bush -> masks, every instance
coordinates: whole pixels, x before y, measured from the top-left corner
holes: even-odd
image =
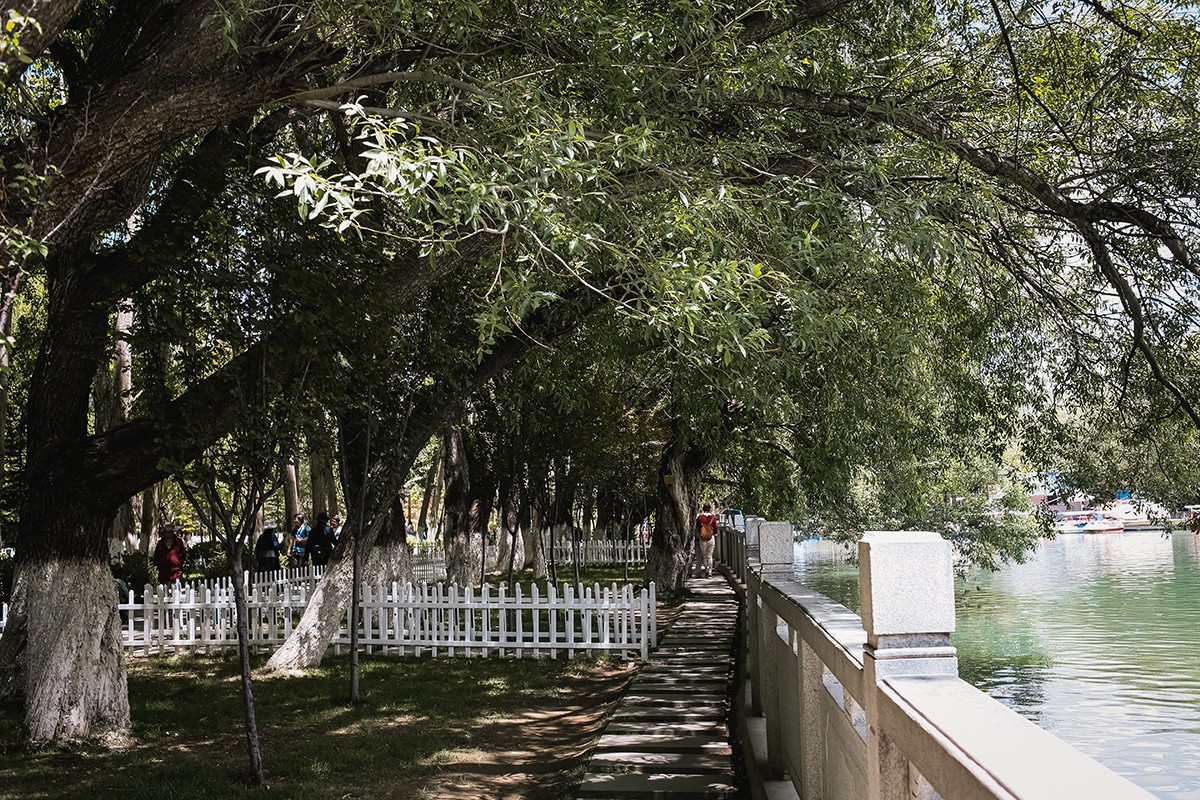
[[[141,598],[145,585],[157,583],[157,571],[148,554],[136,551],[124,553],[121,557],[121,576],[137,597]]]

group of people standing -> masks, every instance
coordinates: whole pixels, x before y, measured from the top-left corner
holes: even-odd
[[[267,523],[257,541],[255,550],[258,572],[268,572],[281,569],[281,555],[286,548],[289,566],[325,566],[338,542],[342,531],[342,520],[336,515],[331,517],[325,512],[320,512],[310,526],[302,513],[294,516],[285,540],[281,541],[275,523]]]
[[[336,515],[331,517],[325,512],[320,512],[310,527],[302,514],[296,514],[284,541],[280,539],[277,526],[269,521],[256,542],[255,553],[258,572],[267,572],[282,569],[281,556],[287,550],[289,566],[325,566],[340,539],[343,521]],[[153,563],[157,569],[159,583],[168,584],[182,580],[187,556],[187,546],[173,521],[164,521],[159,528],[159,538],[152,556]]]

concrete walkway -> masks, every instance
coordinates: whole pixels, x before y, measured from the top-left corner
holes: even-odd
[[[689,597],[681,614],[660,639],[660,645],[638,672],[599,741],[578,794],[581,800],[638,800],[644,798],[694,800],[736,798],[729,740],[730,688],[734,667],[733,650],[738,614],[737,596],[722,576],[688,580]]]

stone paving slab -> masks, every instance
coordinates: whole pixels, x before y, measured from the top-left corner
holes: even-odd
[[[729,755],[661,752],[621,751],[616,750],[593,754],[589,768],[592,772],[607,772],[611,770],[617,773],[650,772],[665,774],[717,774],[732,775],[732,763]]]
[[[719,678],[687,679],[673,680],[666,678],[660,679],[646,679],[634,681],[630,687],[630,691],[679,696],[716,694],[723,695],[726,691],[726,680]]]
[[[724,722],[710,721],[690,721],[670,722],[638,720],[612,720],[606,728],[607,732],[622,734],[668,734],[680,736],[691,735],[706,735],[727,736],[728,732],[727,726]]]
[[[672,694],[653,693],[639,691],[629,694],[622,700],[625,704],[640,708],[645,707],[652,707],[666,709],[678,709],[683,711],[702,708],[713,713],[718,714],[728,707],[724,693],[697,693],[692,696],[682,696],[678,693]]]
[[[640,800],[644,798],[652,798],[664,800],[721,800],[738,797],[730,778],[714,775],[687,775],[644,773],[624,774],[590,774],[585,776],[578,798],[601,798],[617,800]]]
[[[597,752],[612,750],[628,751],[635,748],[642,752],[664,752],[681,754],[692,753],[709,753],[717,755],[728,755],[732,752],[729,743],[723,736],[707,735],[634,734],[605,733],[600,739],[596,747]]]
[[[655,661],[644,666],[638,674],[656,675],[660,673],[689,674],[712,672],[726,674],[733,668],[729,656],[718,656],[695,650],[681,650],[677,652],[666,652],[660,655],[655,651]],[[686,672],[680,673],[684,668]]]
[[[725,715],[727,706],[719,697],[705,700],[690,702],[660,703],[625,703],[621,711],[616,712],[620,717],[614,715],[612,719],[640,719],[662,721],[682,720],[691,721],[699,719],[720,718]]]
[[[710,704],[707,706],[690,709],[682,709],[676,706],[666,707],[624,705],[616,711],[611,718],[613,722],[647,721],[656,722],[697,722],[710,720],[724,722],[723,718],[725,711],[723,705]]]

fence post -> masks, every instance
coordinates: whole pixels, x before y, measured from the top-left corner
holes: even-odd
[[[864,676],[863,708],[867,719],[867,764],[868,800],[907,800],[910,796],[910,777],[907,761],[878,727],[879,686],[890,677],[900,675],[957,675],[957,661],[950,637],[955,625],[952,546],[934,532],[891,531],[866,533],[858,545],[863,626],[868,638],[863,650]]]
[[[745,553],[746,563],[742,565],[747,594],[745,605],[747,617],[745,627],[747,638],[746,648],[747,670],[751,677],[750,688],[750,712],[755,716],[762,716],[763,709],[759,673],[759,615],[761,603],[756,581],[752,580],[749,565],[751,558],[757,561],[759,540],[759,524],[763,521],[756,517],[747,517],[745,523]]]

